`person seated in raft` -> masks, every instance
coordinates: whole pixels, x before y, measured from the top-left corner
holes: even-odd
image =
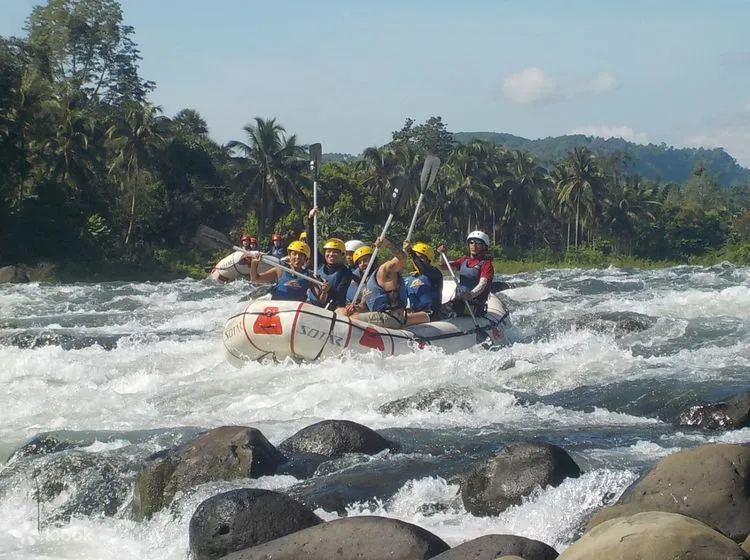
[[[356,268],[352,270],[352,277],[346,295],[346,304],[351,304],[356,293],[360,282],[368,266],[373,254],[373,249],[369,246],[363,245],[354,252],[352,259]],[[346,307],[343,306],[336,309],[336,313],[346,315]],[[377,262],[373,264],[373,269],[377,268]]]
[[[435,254],[432,248],[427,243],[417,242],[412,247],[407,239],[403,243],[403,251],[411,256],[416,269],[410,275],[405,278],[405,282],[409,304],[408,314],[409,318],[408,324],[415,324],[440,319],[442,315],[442,298],[443,276],[441,271],[431,264]]]
[[[314,293],[308,294],[308,302],[331,310],[344,306],[346,302],[346,295],[353,274],[344,259],[345,245],[341,239],[335,238],[329,238],[323,246],[323,253],[318,253],[319,268],[314,272],[318,278],[328,283],[330,287],[326,299],[322,300],[316,297]],[[317,208],[313,208],[309,214],[310,219],[317,213]],[[313,235],[309,223],[307,233],[308,239]]]
[[[258,272],[258,264],[261,260],[261,255],[257,254],[251,259],[250,270],[250,281],[255,282],[275,282],[270,299],[277,300],[306,301],[308,297],[308,290],[313,291],[319,298],[326,298],[327,287],[322,289],[307,278],[293,274],[278,267],[274,267],[261,273]],[[303,242],[298,240],[290,243],[287,249],[289,267],[306,276],[310,276],[311,272],[306,267],[310,254],[310,247]]]
[[[272,256],[280,260],[286,256],[287,252],[283,242],[285,238],[280,234],[275,232],[272,236],[272,243],[267,253]]]
[[[485,311],[488,298],[491,292],[494,269],[491,259],[487,255],[489,244],[489,238],[487,234],[481,231],[473,231],[467,237],[469,256],[463,256],[449,263],[451,267],[459,270],[458,286],[452,304],[453,311],[458,315],[469,315],[467,304],[470,305],[475,316],[482,315]],[[441,244],[437,249],[439,253],[445,253],[445,246]]]
[[[259,251],[259,246],[257,238],[251,236],[246,233],[242,235],[240,240],[242,248],[247,251]]]
[[[359,302],[348,304],[345,309],[345,314],[354,319],[390,329],[400,329],[407,325],[406,306],[407,301],[406,290],[401,273],[406,260],[406,255],[402,250],[391,243],[387,238],[375,240],[376,247],[383,245],[392,250],[393,257],[379,265],[372,271],[369,278],[362,280],[366,283],[361,293]]]
[[[358,268],[353,257],[354,252],[365,245],[362,241],[358,240],[348,240],[345,244],[345,255],[347,263],[349,267],[353,272],[359,269]]]

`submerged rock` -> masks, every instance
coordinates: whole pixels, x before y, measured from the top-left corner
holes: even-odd
[[[694,448],[679,451],[661,459],[640,479],[628,488],[615,505],[601,510],[593,516],[588,525],[589,529],[611,519],[647,511],[659,511],[688,515],[717,529],[737,542],[743,541],[750,533],[750,448],[742,445],[722,444],[709,444]]]
[[[191,518],[189,528],[189,547],[193,560],[208,560],[218,558],[230,553],[252,547],[319,524],[323,522],[312,510],[284,494],[262,489],[237,489],[213,496],[200,504]]]
[[[575,324],[578,328],[587,328],[599,332],[613,332],[617,337],[636,332],[641,332],[650,328],[656,323],[656,319],[647,315],[633,312],[604,312],[600,313],[586,314],[576,319]]]
[[[298,453],[308,453],[320,455],[327,457],[338,457],[348,453],[376,454],[385,449],[393,448],[393,444],[371,429],[355,422],[344,420],[325,420],[304,428],[282,442],[277,448],[287,455]]]
[[[12,453],[8,461],[9,463],[23,457],[28,457],[33,456],[44,455],[58,452],[75,447],[73,443],[67,441],[63,441],[60,437],[52,433],[43,433],[36,435]]]
[[[461,494],[465,508],[471,513],[478,516],[497,515],[512,505],[517,505],[537,487],[558,486],[567,478],[577,478],[582,471],[565,450],[555,445],[532,443],[516,443],[507,446],[478,465],[461,485]]]
[[[181,447],[159,452],[151,457],[136,480],[133,503],[136,520],[146,518],[170,504],[177,492],[205,483],[218,480],[231,480],[239,478],[253,478],[274,473],[286,459],[265,437],[260,431],[254,428],[237,426],[224,426],[210,431]]]
[[[265,560],[269,558],[276,560],[327,560],[338,559],[379,560],[427,560],[451,548],[443,540],[421,527],[395,519],[373,516],[356,516],[327,522],[227,556],[225,560]]]
[[[10,266],[0,267],[0,284],[7,283],[27,283],[31,281],[26,267],[22,265],[12,265]]]
[[[392,401],[382,405],[377,409],[381,414],[402,415],[414,410],[443,413],[456,409],[470,414],[473,410],[473,405],[471,401],[471,395],[464,390],[447,388],[442,388],[431,391],[419,393],[415,395]]]
[[[700,428],[707,430],[734,429],[744,428],[750,425],[750,393],[743,393],[723,402],[694,406],[687,412],[681,413],[676,421],[677,425],[701,427]]]

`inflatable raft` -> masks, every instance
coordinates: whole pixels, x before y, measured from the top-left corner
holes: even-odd
[[[489,297],[487,312],[477,317],[478,331],[471,317],[465,316],[415,325],[399,330],[385,328],[352,319],[307,303],[260,298],[250,302],[244,310],[227,321],[223,333],[223,344],[229,361],[236,366],[248,361],[281,360],[288,358],[304,361],[313,361],[336,356],[348,351],[359,352],[379,351],[385,356],[402,355],[429,346],[439,346],[449,353],[469,348],[479,343],[495,346],[506,343],[506,331],[510,326],[509,314],[501,299],[493,294]],[[456,285],[446,278],[444,289],[444,301],[452,297]]]
[[[222,259],[213,267],[207,277],[220,282],[231,282],[240,278],[244,278],[249,280],[250,268],[249,262],[245,259],[246,253],[242,251],[235,251]],[[276,258],[269,255],[264,255],[264,262],[260,262],[258,266],[258,271],[263,272],[267,270],[271,267],[270,261],[279,262]]]

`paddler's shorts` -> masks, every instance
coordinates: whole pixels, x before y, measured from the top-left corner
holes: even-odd
[[[405,309],[398,309],[394,310],[358,313],[357,320],[358,320],[382,327],[392,329],[400,329],[404,328],[406,321]]]

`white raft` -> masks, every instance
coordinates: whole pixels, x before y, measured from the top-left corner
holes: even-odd
[[[481,342],[494,346],[506,343],[506,331],[510,326],[509,314],[500,298],[491,293],[487,311],[476,319],[481,331],[477,330],[471,317],[465,316],[415,325],[404,329],[389,329],[362,322],[307,303],[260,298],[250,302],[243,311],[228,320],[223,330],[223,343],[229,362],[238,367],[247,361],[280,360],[290,357],[296,360],[313,361],[336,356],[348,351],[361,352],[379,351],[385,356],[402,355],[429,346],[438,346],[450,353],[469,348]],[[446,277],[443,296],[452,297],[456,285]]]
[[[241,259],[246,255],[244,251],[235,251],[222,259],[215,265],[207,277],[220,282],[231,282],[240,278],[244,278],[249,280],[250,267],[248,262]],[[267,261],[279,262],[279,260],[269,255],[264,255],[263,260],[258,265],[258,271],[263,272],[272,267]]]

